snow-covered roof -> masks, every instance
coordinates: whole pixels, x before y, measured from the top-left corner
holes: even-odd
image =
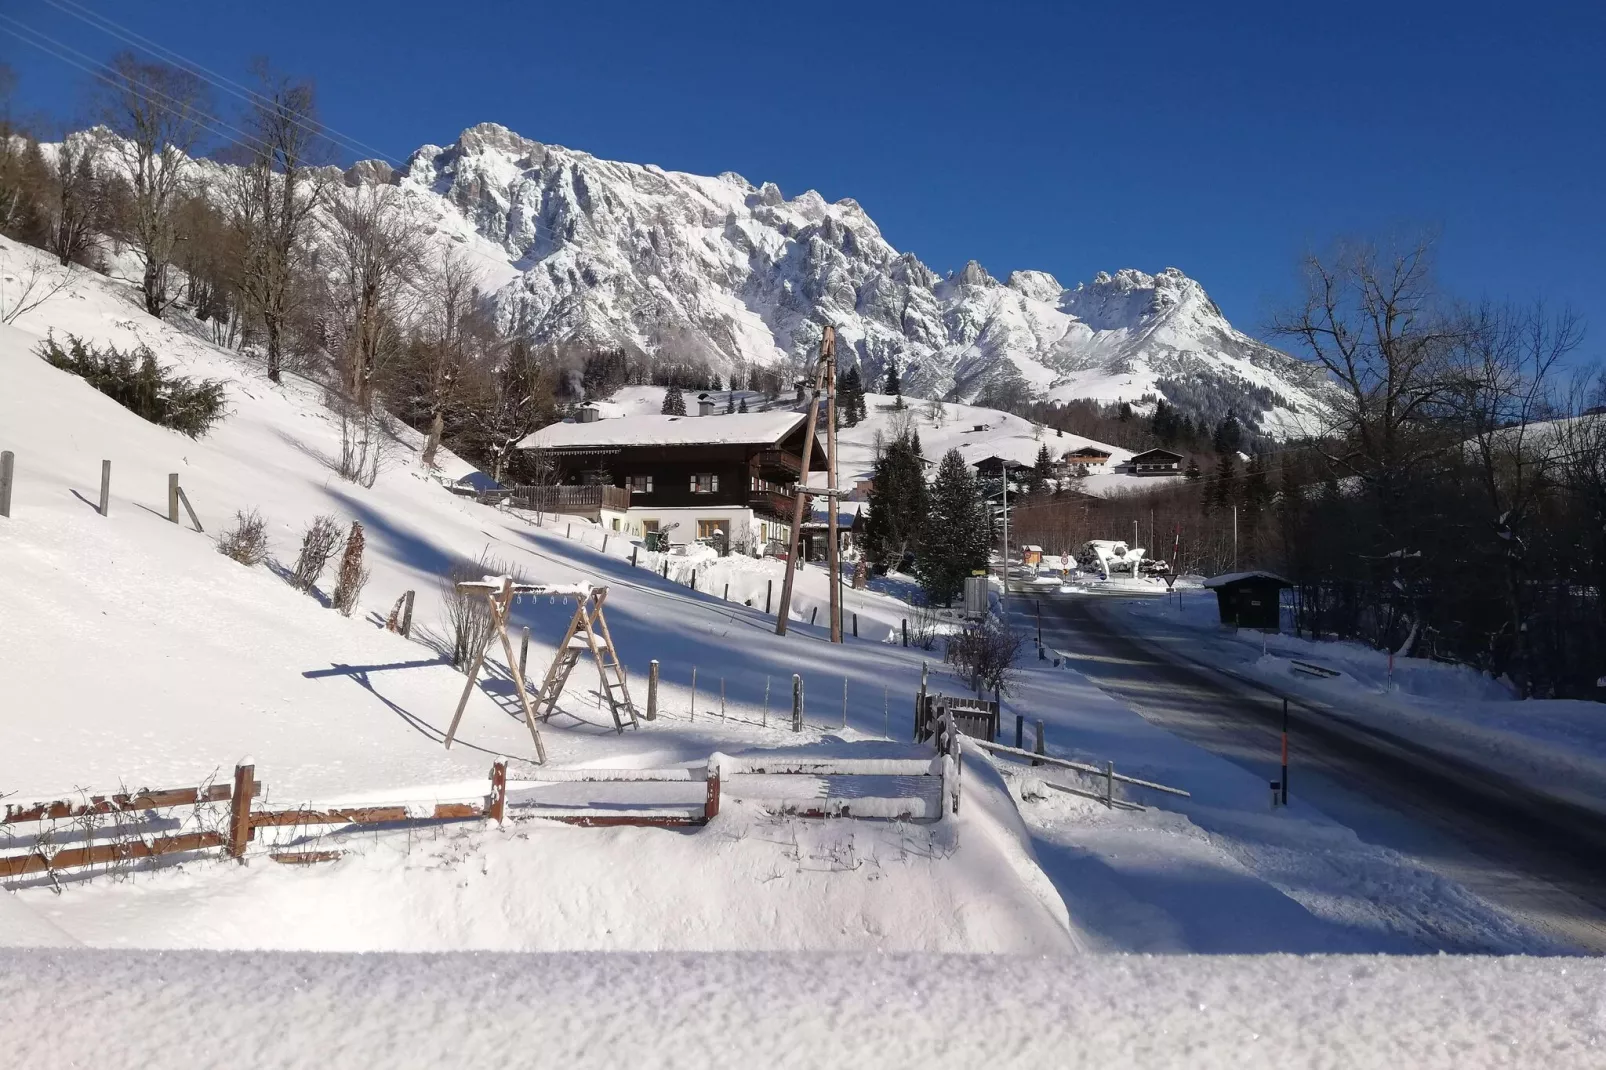
[[[651,445],[776,444],[806,420],[805,414],[788,411],[776,412],[698,416],[642,415],[589,422],[561,422],[540,429],[519,442],[518,449],[575,449]]]
[[[1220,575],[1206,579],[1203,583],[1203,587],[1215,589],[1236,582],[1249,579],[1260,579],[1278,582],[1287,586],[1295,586],[1292,582],[1276,574],[1266,571],[1259,570]]]

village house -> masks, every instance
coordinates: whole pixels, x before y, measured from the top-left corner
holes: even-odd
[[[516,489],[512,500],[552,502],[542,507],[564,512],[563,501],[585,499],[584,512],[613,530],[635,535],[662,530],[675,545],[700,541],[720,549],[762,550],[765,546],[784,545],[794,510],[793,488],[801,472],[807,416],[792,411],[698,416],[637,415],[600,420],[594,411],[578,420],[552,424],[524,438],[517,447],[523,451],[537,451],[552,464],[554,486]],[[818,436],[810,445],[812,471],[823,471],[827,461]]]
[[[1112,456],[1111,451],[1091,446],[1085,446],[1065,452],[1061,459],[1063,464],[1074,467],[1078,465],[1093,466],[1102,466],[1107,464]]]
[[[1180,474],[1183,460],[1182,455],[1163,449],[1153,449],[1133,455],[1126,464],[1132,474],[1140,476],[1169,475]]]

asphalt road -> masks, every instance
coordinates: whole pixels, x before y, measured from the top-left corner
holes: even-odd
[[[1550,798],[1524,784],[1342,719],[1342,710],[1319,707],[1290,697],[1290,788],[1369,841],[1389,847],[1454,880],[1561,943],[1584,953],[1606,954],[1606,823],[1595,815]],[[1068,654],[1074,667],[1154,723],[1271,781],[1279,775],[1283,696],[1266,686],[1241,680],[1189,660],[1185,641],[1133,637],[1122,630],[1119,615],[1101,610],[1099,596],[1032,593],[1042,604],[1045,643]]]

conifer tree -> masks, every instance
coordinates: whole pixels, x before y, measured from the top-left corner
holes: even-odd
[[[927,491],[917,437],[906,434],[886,444],[875,464],[863,539],[866,556],[877,573],[899,568],[907,555],[917,547],[927,507]]]
[[[957,450],[949,450],[940,463],[930,491],[930,500],[915,569],[929,598],[949,606],[962,589],[964,579],[974,571],[986,568],[989,546],[989,529],[975,475]]]
[[[679,385],[673,384],[666,390],[660,413],[665,415],[686,416],[685,402]]]

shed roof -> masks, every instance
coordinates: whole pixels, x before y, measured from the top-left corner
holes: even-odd
[[[1226,574],[1206,579],[1203,584],[1204,587],[1214,589],[1249,580],[1259,580],[1276,583],[1282,586],[1290,587],[1295,586],[1292,582],[1270,571],[1252,571]]]
[[[518,449],[572,449],[667,445],[775,445],[795,430],[806,420],[806,415],[788,411],[708,416],[678,416],[646,415],[601,420],[585,423],[567,421],[549,425],[519,441]]]

